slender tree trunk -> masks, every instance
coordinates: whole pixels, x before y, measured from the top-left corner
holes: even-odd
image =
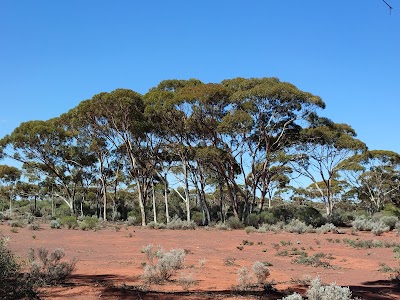
[[[182,160],[183,164],[183,168],[185,185],[185,194],[186,200],[185,202],[186,206],[187,220],[189,223],[191,219],[190,208],[190,202],[189,197],[190,199],[189,190],[189,184],[188,175],[187,164],[185,160]]]
[[[138,197],[139,197],[138,202],[139,202],[139,206],[141,214],[141,224],[142,226],[146,226],[146,214],[144,204],[144,200],[143,193],[141,185],[140,187],[139,179],[137,179]]]
[[[166,178],[163,178],[164,184],[164,195],[165,209],[167,225],[170,221],[169,211],[168,202],[168,183]]]
[[[156,204],[156,200],[154,187],[154,183],[152,180],[152,197],[153,213],[153,219],[154,223],[157,223],[157,217]]]

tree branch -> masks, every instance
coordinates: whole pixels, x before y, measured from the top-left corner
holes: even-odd
[[[388,7],[390,11],[390,15],[391,13],[391,12],[393,9],[394,8],[390,5],[384,0],[382,0]]]

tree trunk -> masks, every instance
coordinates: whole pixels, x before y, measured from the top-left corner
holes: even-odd
[[[152,180],[152,198],[153,214],[153,219],[154,223],[157,223],[157,219],[156,202],[154,186],[154,182]]]

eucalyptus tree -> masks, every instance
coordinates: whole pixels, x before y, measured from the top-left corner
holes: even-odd
[[[190,212],[189,163],[193,157],[192,147],[196,142],[193,137],[193,135],[188,127],[188,120],[191,113],[191,108],[183,99],[176,96],[181,88],[197,86],[204,83],[196,79],[190,79],[188,80],[165,80],[161,82],[144,95],[145,107],[145,115],[152,124],[152,130],[156,138],[159,138],[159,143],[163,145],[161,154],[165,158],[159,160],[159,168],[160,172],[164,172],[164,176],[160,174],[158,177],[163,181],[165,192],[168,181],[166,174],[170,170],[175,170],[171,174],[178,176],[180,169],[183,176],[182,180],[177,177],[179,181],[183,183],[185,197],[182,196],[179,191],[175,189],[177,193],[185,202],[187,222],[192,218]],[[166,193],[165,195],[165,204],[167,208]]]
[[[326,208],[326,215],[331,215],[338,198],[334,197],[336,184],[335,183],[340,171],[345,168],[346,159],[355,154],[364,152],[367,146],[361,141],[357,139],[355,131],[348,124],[337,124],[325,118],[321,118],[315,115],[310,115],[311,126],[307,127],[302,130],[300,143],[294,149],[293,159],[290,166],[298,173],[309,179],[319,194]]]
[[[235,143],[242,146],[240,158],[245,186],[251,196],[251,206],[246,208],[251,212],[257,200],[256,193],[261,185],[261,203],[265,202],[265,196],[279,169],[283,177],[290,169],[285,167],[290,161],[285,154],[286,150],[296,144],[302,127],[306,124],[308,116],[320,108],[324,108],[326,104],[317,96],[300,90],[290,83],[282,82],[275,78],[236,78],[222,81],[222,84],[232,90],[231,103],[233,104],[231,113],[225,117],[220,127],[230,124],[232,128],[239,128],[234,136]]]
[[[82,177],[89,166],[93,164],[93,158],[86,152],[84,148],[76,144],[74,133],[66,129],[62,122],[58,117],[47,121],[34,121],[24,122],[9,135],[5,136],[0,142],[6,155],[36,170],[39,175],[45,177],[49,176],[54,178],[55,184],[60,186],[63,192],[55,194],[59,197],[67,204],[73,214],[75,210],[75,199]]]
[[[149,125],[144,116],[144,104],[142,95],[131,90],[125,89],[118,89],[109,93],[105,92],[95,95],[90,101],[90,106],[94,109],[91,123],[96,125],[96,127],[101,129],[103,135],[109,144],[110,143],[123,154],[123,162],[126,170],[136,185],[142,225],[146,225],[146,212],[145,207],[150,185],[150,179],[153,175],[153,166],[151,160],[149,141],[146,134],[149,129]]]
[[[397,202],[400,195],[400,154],[392,151],[384,150],[372,150],[363,153],[354,155],[343,162],[344,169],[342,173],[352,186],[358,198],[366,207],[372,213],[381,210],[385,204],[392,202]]]
[[[12,213],[12,201],[15,195],[15,189],[16,185],[22,174],[21,170],[15,167],[7,165],[0,165],[0,182],[3,186],[3,192],[8,196],[9,204],[9,210],[10,216]]]

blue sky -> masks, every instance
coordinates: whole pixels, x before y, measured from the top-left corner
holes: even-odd
[[[197,78],[205,82],[216,82],[233,77],[276,77],[322,97],[328,107],[321,113],[337,122],[350,124],[370,149],[386,149],[400,152],[399,136],[400,78],[400,0],[387,0],[394,8],[391,14],[382,0],[200,0],[148,0],[144,1],[124,0],[113,1],[95,0],[20,0],[0,0],[0,92],[1,98],[0,121],[0,138],[9,133],[22,122],[55,117],[100,92],[127,87],[143,94],[162,80]]]

